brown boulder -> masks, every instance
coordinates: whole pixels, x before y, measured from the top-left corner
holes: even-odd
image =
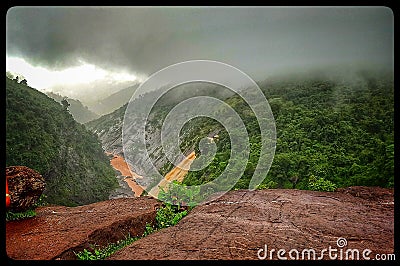
[[[14,212],[21,212],[25,211],[29,209],[36,203],[43,192],[45,188],[45,181],[43,177],[36,171],[25,166],[11,166],[6,168],[6,178],[8,186],[11,203],[8,209]]]

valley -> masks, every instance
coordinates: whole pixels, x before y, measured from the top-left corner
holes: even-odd
[[[394,260],[398,253],[395,234],[395,164],[395,109],[394,34],[394,8],[386,4],[381,6],[100,6],[10,6],[6,11],[5,160],[6,201],[3,251],[6,265],[26,260],[219,260],[279,260]]]
[[[31,122],[37,121],[16,103],[21,103],[19,91],[25,91],[36,98],[30,108],[43,104],[58,108],[57,117],[46,116],[48,122],[61,120],[63,129],[68,125],[83,130],[80,134],[47,126],[41,135],[69,140],[61,143],[62,156],[53,167],[67,169],[72,166],[81,152],[79,137],[86,136],[90,132],[97,141],[95,152],[84,155],[83,163],[96,154],[107,170],[107,175],[100,178],[79,181],[79,189],[72,186],[70,178],[49,179],[49,175],[45,173],[50,205],[37,208],[32,218],[6,222],[6,245],[8,257],[15,259],[67,260],[82,258],[85,251],[90,255],[128,239],[128,244],[101,258],[116,260],[157,259],[259,259],[257,252],[268,244],[268,248],[314,248],[318,253],[341,238],[347,239],[349,248],[372,249],[372,255],[394,253],[393,124],[393,103],[391,77],[370,75],[354,83],[346,81],[334,81],[321,77],[281,80],[267,86],[261,82],[263,92],[271,97],[270,102],[277,125],[278,144],[273,164],[264,181],[253,191],[248,190],[249,181],[255,169],[261,144],[255,118],[250,109],[237,95],[227,97],[223,100],[237,111],[244,122],[249,135],[250,147],[249,161],[243,174],[233,188],[222,196],[220,187],[213,185],[213,180],[223,172],[230,157],[230,138],[222,126],[215,121],[204,118],[195,118],[182,127],[179,137],[180,149],[185,158],[176,166],[169,162],[160,142],[161,123],[178,97],[169,97],[155,107],[146,126],[146,142],[150,159],[163,178],[145,182],[143,176],[135,173],[144,170],[139,161],[129,167],[123,153],[122,132],[126,105],[108,114],[79,126],[64,107],[25,85],[7,81],[8,105],[8,142],[7,157],[21,160],[10,147],[18,147],[13,138],[16,127],[11,118],[28,116]],[[207,203],[190,206],[191,200],[196,201],[197,194],[182,194],[182,201],[176,202],[177,191],[168,186],[173,181],[184,186],[208,184],[211,189]],[[63,191],[65,197],[75,199],[75,194],[88,186],[96,193],[100,184],[103,198],[74,204],[54,200],[54,192]],[[217,147],[215,156],[206,168],[196,171],[188,171],[194,160],[202,155],[199,146],[201,139]],[[172,205],[153,198],[160,195],[161,187],[164,191],[162,197],[178,205]],[[165,209],[169,211],[175,226],[166,225]],[[28,151],[18,150],[31,159],[20,163],[35,166]],[[185,211],[186,218],[173,211],[172,206],[178,211]],[[83,192],[80,198],[85,200],[91,193]],[[182,98],[193,96],[189,91]],[[162,230],[153,229],[163,224]],[[149,194],[145,193],[143,188],[149,188]],[[106,180],[112,180],[112,184],[105,184]],[[133,122],[133,128],[141,125]],[[30,131],[26,127],[26,137]],[[139,154],[146,151],[138,149]]]

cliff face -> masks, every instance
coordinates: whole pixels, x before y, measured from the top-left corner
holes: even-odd
[[[317,257],[321,255],[322,250],[331,247],[338,250],[335,254],[339,255],[339,250],[359,249],[361,259],[363,250],[370,249],[369,257],[374,258],[375,254],[394,253],[394,213],[393,190],[373,187],[352,187],[333,192],[320,192],[289,189],[279,189],[250,191],[246,190],[231,191],[224,195],[208,203],[196,207],[175,226],[161,230],[137,241],[112,255],[109,259],[121,260],[142,259],[249,259],[258,260],[258,254],[263,256],[266,245],[268,249],[267,256],[275,248],[272,259],[277,259],[277,250],[284,249],[288,252],[293,249],[297,250],[301,259],[303,249],[314,249]],[[74,259],[73,251],[78,252],[95,243],[102,245],[122,239],[128,232],[132,235],[138,235],[142,233],[147,222],[154,222],[156,209],[161,203],[150,197],[142,197],[134,199],[123,199],[111,200],[73,208],[53,206],[39,208],[37,217],[27,220],[6,223],[6,245],[8,257],[15,259]],[[340,237],[346,239],[347,245],[340,248],[337,241]],[[329,259],[327,252],[322,259]]]
[[[114,154],[118,154],[122,155],[122,128],[124,115],[127,105],[125,105],[111,113],[103,116],[95,120],[89,122],[85,124],[88,129],[97,135],[102,144],[104,150]]]

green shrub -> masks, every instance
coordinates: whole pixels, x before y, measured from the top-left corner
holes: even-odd
[[[6,221],[12,221],[25,219],[35,217],[36,215],[36,214],[35,210],[31,209],[28,210],[24,212],[21,212],[15,213],[11,211],[7,211],[6,214]]]
[[[156,229],[160,229],[176,225],[183,217],[187,215],[188,211],[186,210],[181,211],[177,205],[166,204],[166,206],[159,209],[156,216]]]
[[[197,205],[198,201],[201,201],[200,194],[200,186],[193,186],[189,188],[184,184],[182,184],[175,180],[167,185],[167,189],[160,188],[159,199],[170,205],[177,205],[179,210],[181,205],[186,205],[190,207],[193,207]]]
[[[156,231],[155,227],[152,225],[148,223],[146,223],[145,231],[144,232],[142,236],[143,237],[144,237],[151,234],[155,231]]]
[[[308,188],[311,190],[320,191],[324,191],[331,192],[335,191],[337,187],[336,184],[335,184],[328,180],[323,179],[325,178],[320,178],[316,177],[313,175],[312,174],[309,178]]]
[[[49,205],[48,204],[46,201],[46,195],[42,194],[38,200],[29,210],[22,212],[15,213],[11,211],[7,211],[6,214],[6,221],[12,221],[25,219],[35,217],[36,215],[36,211],[34,210],[38,207],[43,206]]]
[[[103,248],[98,249],[93,247],[92,251],[85,249],[83,251],[76,253],[75,254],[79,260],[100,260],[104,259],[119,250],[127,246],[137,240],[141,238],[139,237],[131,237],[129,234],[125,239],[115,242],[117,243],[112,243]]]
[[[258,190],[267,189],[271,189],[276,188],[277,184],[277,183],[271,180],[270,182],[269,180],[269,182],[265,184],[266,183],[263,183],[258,186],[257,187]]]

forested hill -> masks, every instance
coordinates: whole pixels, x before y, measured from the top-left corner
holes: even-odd
[[[38,171],[46,179],[46,187],[45,194],[49,203],[71,206],[86,204],[107,199],[111,190],[117,186],[114,172],[95,135],[90,132],[82,125],[76,122],[66,108],[44,94],[34,89],[6,77],[6,166],[23,165]]]
[[[357,71],[350,72],[342,71],[341,73],[325,72],[315,74],[288,75],[258,83],[269,102],[276,122],[277,144],[275,155],[271,168],[260,188],[289,188],[327,190],[354,185],[393,187],[394,181],[394,93],[393,76],[392,72]],[[212,132],[218,132],[219,137],[216,141],[218,149],[215,157],[209,166],[200,171],[190,172],[183,182],[188,185],[198,185],[212,181],[223,172],[230,158],[230,143],[229,136],[222,126],[214,120],[202,117],[193,119],[185,125],[181,132],[181,150],[184,151],[192,147],[197,147],[200,140]],[[250,142],[250,156],[245,172],[234,188],[247,188],[257,163],[260,150],[260,133],[256,119],[248,105],[239,96],[233,96],[224,100],[239,114],[246,126]],[[113,132],[120,132],[121,123],[118,124],[114,121],[122,121],[124,113],[120,110],[112,115],[92,122],[97,124],[96,133],[103,132],[102,139],[107,140],[107,127],[113,128]],[[162,105],[154,107],[154,124],[159,125],[172,106]],[[173,166],[167,163],[158,169],[165,173]],[[155,141],[160,138],[152,136],[151,141]],[[113,134],[110,139],[119,139]],[[195,148],[198,155],[200,150]]]
[[[261,187],[330,190],[334,188],[358,185],[370,186],[393,187],[394,179],[394,92],[393,75],[389,72],[357,71],[359,72],[332,74],[324,73],[282,77],[278,79],[259,83],[261,88],[269,102],[276,122],[277,144],[275,156],[269,172]],[[248,114],[249,109],[240,98],[235,96],[226,101],[242,115],[250,135],[251,147],[250,161],[245,172],[235,188],[243,188],[247,186],[258,160],[257,129],[254,116]],[[203,183],[213,179],[224,169],[224,163],[229,157],[229,140],[222,132],[220,140],[217,144],[219,148],[218,158],[204,171],[190,172],[184,182],[189,185]],[[205,125],[198,125],[200,129]]]

